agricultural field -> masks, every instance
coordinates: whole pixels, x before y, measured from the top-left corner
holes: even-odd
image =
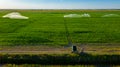
[[[41,45],[58,46],[62,46],[67,44],[66,32],[64,23],[66,22],[67,24],[71,39],[74,44],[89,43],[102,43],[115,44],[119,44],[120,42],[120,16],[118,17],[101,17],[108,14],[115,14],[120,15],[120,10],[0,10],[0,44],[1,46],[8,45],[12,46],[33,45]],[[25,16],[29,17],[29,19],[10,19],[2,18],[2,16],[12,12],[18,12]],[[80,17],[64,18],[64,15],[73,14],[83,14],[86,13],[91,15],[91,17]]]
[[[4,65],[0,65],[1,66],[12,66],[12,64],[40,64],[67,64],[86,64],[84,65],[93,64],[115,64],[119,64],[120,60],[120,10],[0,10],[0,64],[6,64]],[[15,19],[3,18],[4,15],[11,13],[12,12],[17,12],[29,19]],[[73,48],[69,47],[65,47],[69,44],[68,40],[71,39],[72,43],[72,45],[77,45],[77,53],[72,52]],[[32,65],[28,65],[26,66],[30,66]]]

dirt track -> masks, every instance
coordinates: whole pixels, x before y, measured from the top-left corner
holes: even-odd
[[[61,47],[57,47],[43,46],[1,46],[0,49],[0,54],[67,54],[71,53],[71,49],[72,51],[71,47],[67,48]],[[120,56],[120,46],[119,45],[115,46],[114,45],[112,46],[107,46],[109,45],[105,46],[97,46],[99,45],[95,46],[91,45],[90,46],[88,45],[84,46],[78,46],[78,51],[80,52],[82,47],[86,48],[85,49],[85,52],[93,54],[119,54]]]

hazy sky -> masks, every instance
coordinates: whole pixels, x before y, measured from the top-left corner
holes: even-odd
[[[120,0],[0,0],[0,9],[120,9]]]

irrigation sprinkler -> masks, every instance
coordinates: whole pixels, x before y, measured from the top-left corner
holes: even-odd
[[[72,39],[70,35],[69,30],[67,24],[66,17],[64,17],[64,24],[66,33],[66,37],[68,42],[68,45],[65,47],[72,47],[72,53],[78,53],[77,48],[76,46],[72,44]]]

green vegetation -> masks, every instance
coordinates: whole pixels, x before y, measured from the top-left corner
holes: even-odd
[[[119,67],[120,65],[46,65],[34,64],[6,64],[1,66],[6,67]]]
[[[68,65],[83,64],[119,64],[120,60],[120,55],[97,55],[83,54],[77,55],[79,54],[41,54],[37,55],[27,54],[29,55],[25,54],[0,54],[0,64],[43,64],[47,65],[50,64],[55,65],[53,64],[58,65],[62,65],[60,64],[64,65]]]
[[[120,11],[118,10],[0,10],[0,45],[38,45],[63,45],[67,44],[66,34],[65,33],[64,21],[65,19],[68,26],[73,43],[77,44],[80,43],[120,43],[120,17],[112,17],[106,18],[100,17],[106,14],[116,14],[120,15]],[[20,12],[23,15],[27,16],[31,19],[25,20],[5,19],[3,19],[2,16],[13,11],[14,11]],[[63,18],[64,15],[69,14],[84,14],[82,13],[87,13],[91,15],[93,17],[89,18]]]

